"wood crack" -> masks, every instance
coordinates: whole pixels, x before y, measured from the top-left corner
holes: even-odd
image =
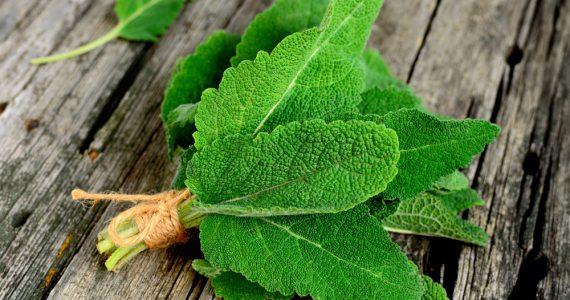
[[[423,49],[425,45],[433,23],[437,15],[438,9],[440,6],[442,0],[437,0],[436,4],[429,21],[426,27],[423,38],[422,38],[420,46],[417,51],[414,59],[410,68],[406,82],[409,84],[413,75],[415,68]]]

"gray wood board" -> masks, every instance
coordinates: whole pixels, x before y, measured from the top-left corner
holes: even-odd
[[[208,281],[191,270],[191,260],[201,255],[195,237],[188,244],[141,254],[116,274],[105,271],[95,247],[95,236],[111,218],[129,205],[99,203],[93,206],[72,202],[68,192],[76,186],[91,190],[148,193],[167,189],[176,166],[166,159],[164,137],[158,114],[163,91],[176,58],[189,53],[211,32],[222,27],[238,34],[270,1],[254,0],[197,0],[189,4],[167,34],[156,44],[113,42],[79,58],[40,67],[27,64],[30,58],[70,49],[103,34],[115,24],[113,1],[26,0],[0,2],[0,102],[6,107],[0,115],[0,283],[0,298],[110,299],[213,299]],[[393,235],[396,240],[423,271],[441,282],[455,299],[496,299],[529,297],[563,299],[570,297],[570,265],[564,261],[569,255],[570,208],[567,196],[570,188],[570,143],[568,133],[570,82],[570,5],[563,0],[517,1],[387,0],[373,31],[369,46],[379,48],[397,76],[408,81],[434,112],[460,117],[484,118],[500,124],[504,132],[467,171],[473,185],[487,201],[486,206],[470,211],[467,217],[484,228],[492,237],[487,247],[475,247],[447,240]]]

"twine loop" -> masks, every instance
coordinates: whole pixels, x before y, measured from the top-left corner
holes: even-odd
[[[80,189],[74,189],[72,192],[72,199],[77,200],[87,200],[96,201],[100,200],[121,201],[135,201],[140,203],[122,212],[112,219],[108,227],[109,237],[114,244],[121,247],[128,247],[143,241],[149,249],[163,248],[175,244],[185,242],[188,238],[186,230],[180,222],[177,207],[181,202],[191,197],[190,191],[186,189],[178,191],[173,190],[152,195],[99,194],[88,193]],[[138,234],[128,237],[121,237],[118,232],[118,226],[123,223],[133,219],[139,230]]]

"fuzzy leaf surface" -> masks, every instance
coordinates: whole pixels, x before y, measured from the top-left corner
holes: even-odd
[[[175,19],[183,7],[185,0],[117,0],[115,8],[116,13],[119,19],[118,32],[119,37],[131,40],[144,41],[151,41],[156,42],[159,36],[163,34],[169,26]]]
[[[469,181],[467,177],[462,173],[458,171],[454,171],[454,172],[450,174],[439,179],[434,185],[435,189],[447,190],[452,191],[465,189],[469,188]]]
[[[264,218],[248,218],[219,215],[208,216],[201,225],[200,239],[205,258],[215,266],[243,274],[248,280],[258,283],[269,291],[278,291],[285,294],[311,295],[315,299],[420,299],[423,292],[422,280],[417,273],[417,269],[391,240],[378,221],[370,215],[364,204],[351,210],[335,214],[319,214],[299,216]]]
[[[409,89],[406,84],[395,77],[392,74],[389,67],[377,50],[371,49],[366,49],[362,55],[362,60],[365,72],[365,90],[369,90],[375,88],[382,90],[391,87],[398,89]]]
[[[424,282],[424,293],[422,297],[422,300],[448,300],[447,294],[445,289],[438,283],[433,281],[429,276],[422,275],[422,278]]]
[[[443,237],[462,241],[479,245],[485,245],[488,240],[487,234],[480,228],[459,217],[458,212],[476,205],[482,205],[482,201],[473,190],[438,193],[425,192],[412,199],[400,202],[396,212],[383,220],[383,225],[386,230],[399,233]]]
[[[421,101],[409,88],[402,89],[393,86],[382,89],[375,87],[367,91],[362,94],[362,101],[359,105],[359,110],[361,114],[373,114],[381,116],[405,108],[415,108],[420,107]]]
[[[240,40],[238,36],[222,31],[216,31],[206,40],[197,46],[194,53],[178,61],[176,65],[166,90],[161,110],[161,117],[164,121],[169,154],[170,158],[177,145],[185,148],[192,143],[192,133],[194,129],[194,119],[196,106],[204,89],[218,86],[224,70],[230,66],[230,59],[235,53],[235,47]],[[187,108],[193,108],[192,112],[180,106],[184,104],[188,105]]]
[[[333,120],[338,115],[355,110],[360,100],[360,93],[364,87],[363,72],[358,62],[358,57],[362,51],[370,32],[370,28],[379,11],[382,0],[332,0],[320,28],[314,28],[290,35],[278,44],[270,55],[264,51],[259,52],[254,61],[244,61],[234,68],[229,68],[225,73],[218,89],[207,89],[203,94],[196,118],[196,126],[198,130],[194,135],[195,143],[198,150],[221,137],[236,133],[253,134],[264,131],[270,131],[278,125],[300,120],[317,119]]]
[[[419,193],[428,189],[440,178],[450,174],[459,168],[467,166],[471,162],[472,158],[483,150],[485,146],[493,141],[500,131],[499,127],[483,120],[442,120],[414,109],[402,109],[379,118],[372,115],[371,119],[375,119],[396,131],[399,141],[401,155],[398,165],[398,174],[382,195],[387,199],[410,199]]]
[[[259,51],[271,52],[284,38],[294,33],[310,28],[319,26],[330,0],[277,0],[270,8],[259,14],[255,18],[246,29],[243,35],[242,40],[238,45],[236,50],[236,54],[231,60],[232,66],[236,66],[241,62],[245,60],[253,60]]]
[[[205,260],[198,259],[192,262],[192,267],[199,273],[211,279],[211,284],[214,289],[216,297],[222,298],[226,300],[267,300],[265,299],[280,300],[291,299],[292,296],[285,296],[277,292],[269,292],[259,285],[248,280],[243,275],[230,271],[225,271],[215,267]]]
[[[245,216],[289,215],[313,213],[336,212],[352,208],[384,190],[397,173],[398,143],[396,134],[382,125],[371,122],[354,120],[346,122],[338,121],[327,123],[321,120],[313,120],[302,123],[295,122],[276,128],[271,134],[263,133],[254,138],[249,135],[233,135],[216,141],[194,155],[188,167],[186,185],[198,197],[193,204],[198,208],[202,206],[207,212]]]

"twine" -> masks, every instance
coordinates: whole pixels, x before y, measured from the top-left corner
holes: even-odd
[[[179,220],[177,208],[178,204],[187,199],[191,196],[190,192],[186,189],[179,191],[169,191],[151,195],[137,194],[139,195],[115,194],[106,194],[88,193],[80,189],[74,189],[71,194],[73,200],[88,200],[92,201],[107,200],[120,202],[125,201],[130,201],[143,202],[122,212],[112,219],[108,227],[109,237],[114,244],[121,247],[128,247],[143,241],[149,249],[163,248],[178,243],[182,243],[186,241],[188,236],[185,229]],[[140,232],[133,236],[124,238],[119,235],[118,230],[118,225],[130,219],[134,220]]]

